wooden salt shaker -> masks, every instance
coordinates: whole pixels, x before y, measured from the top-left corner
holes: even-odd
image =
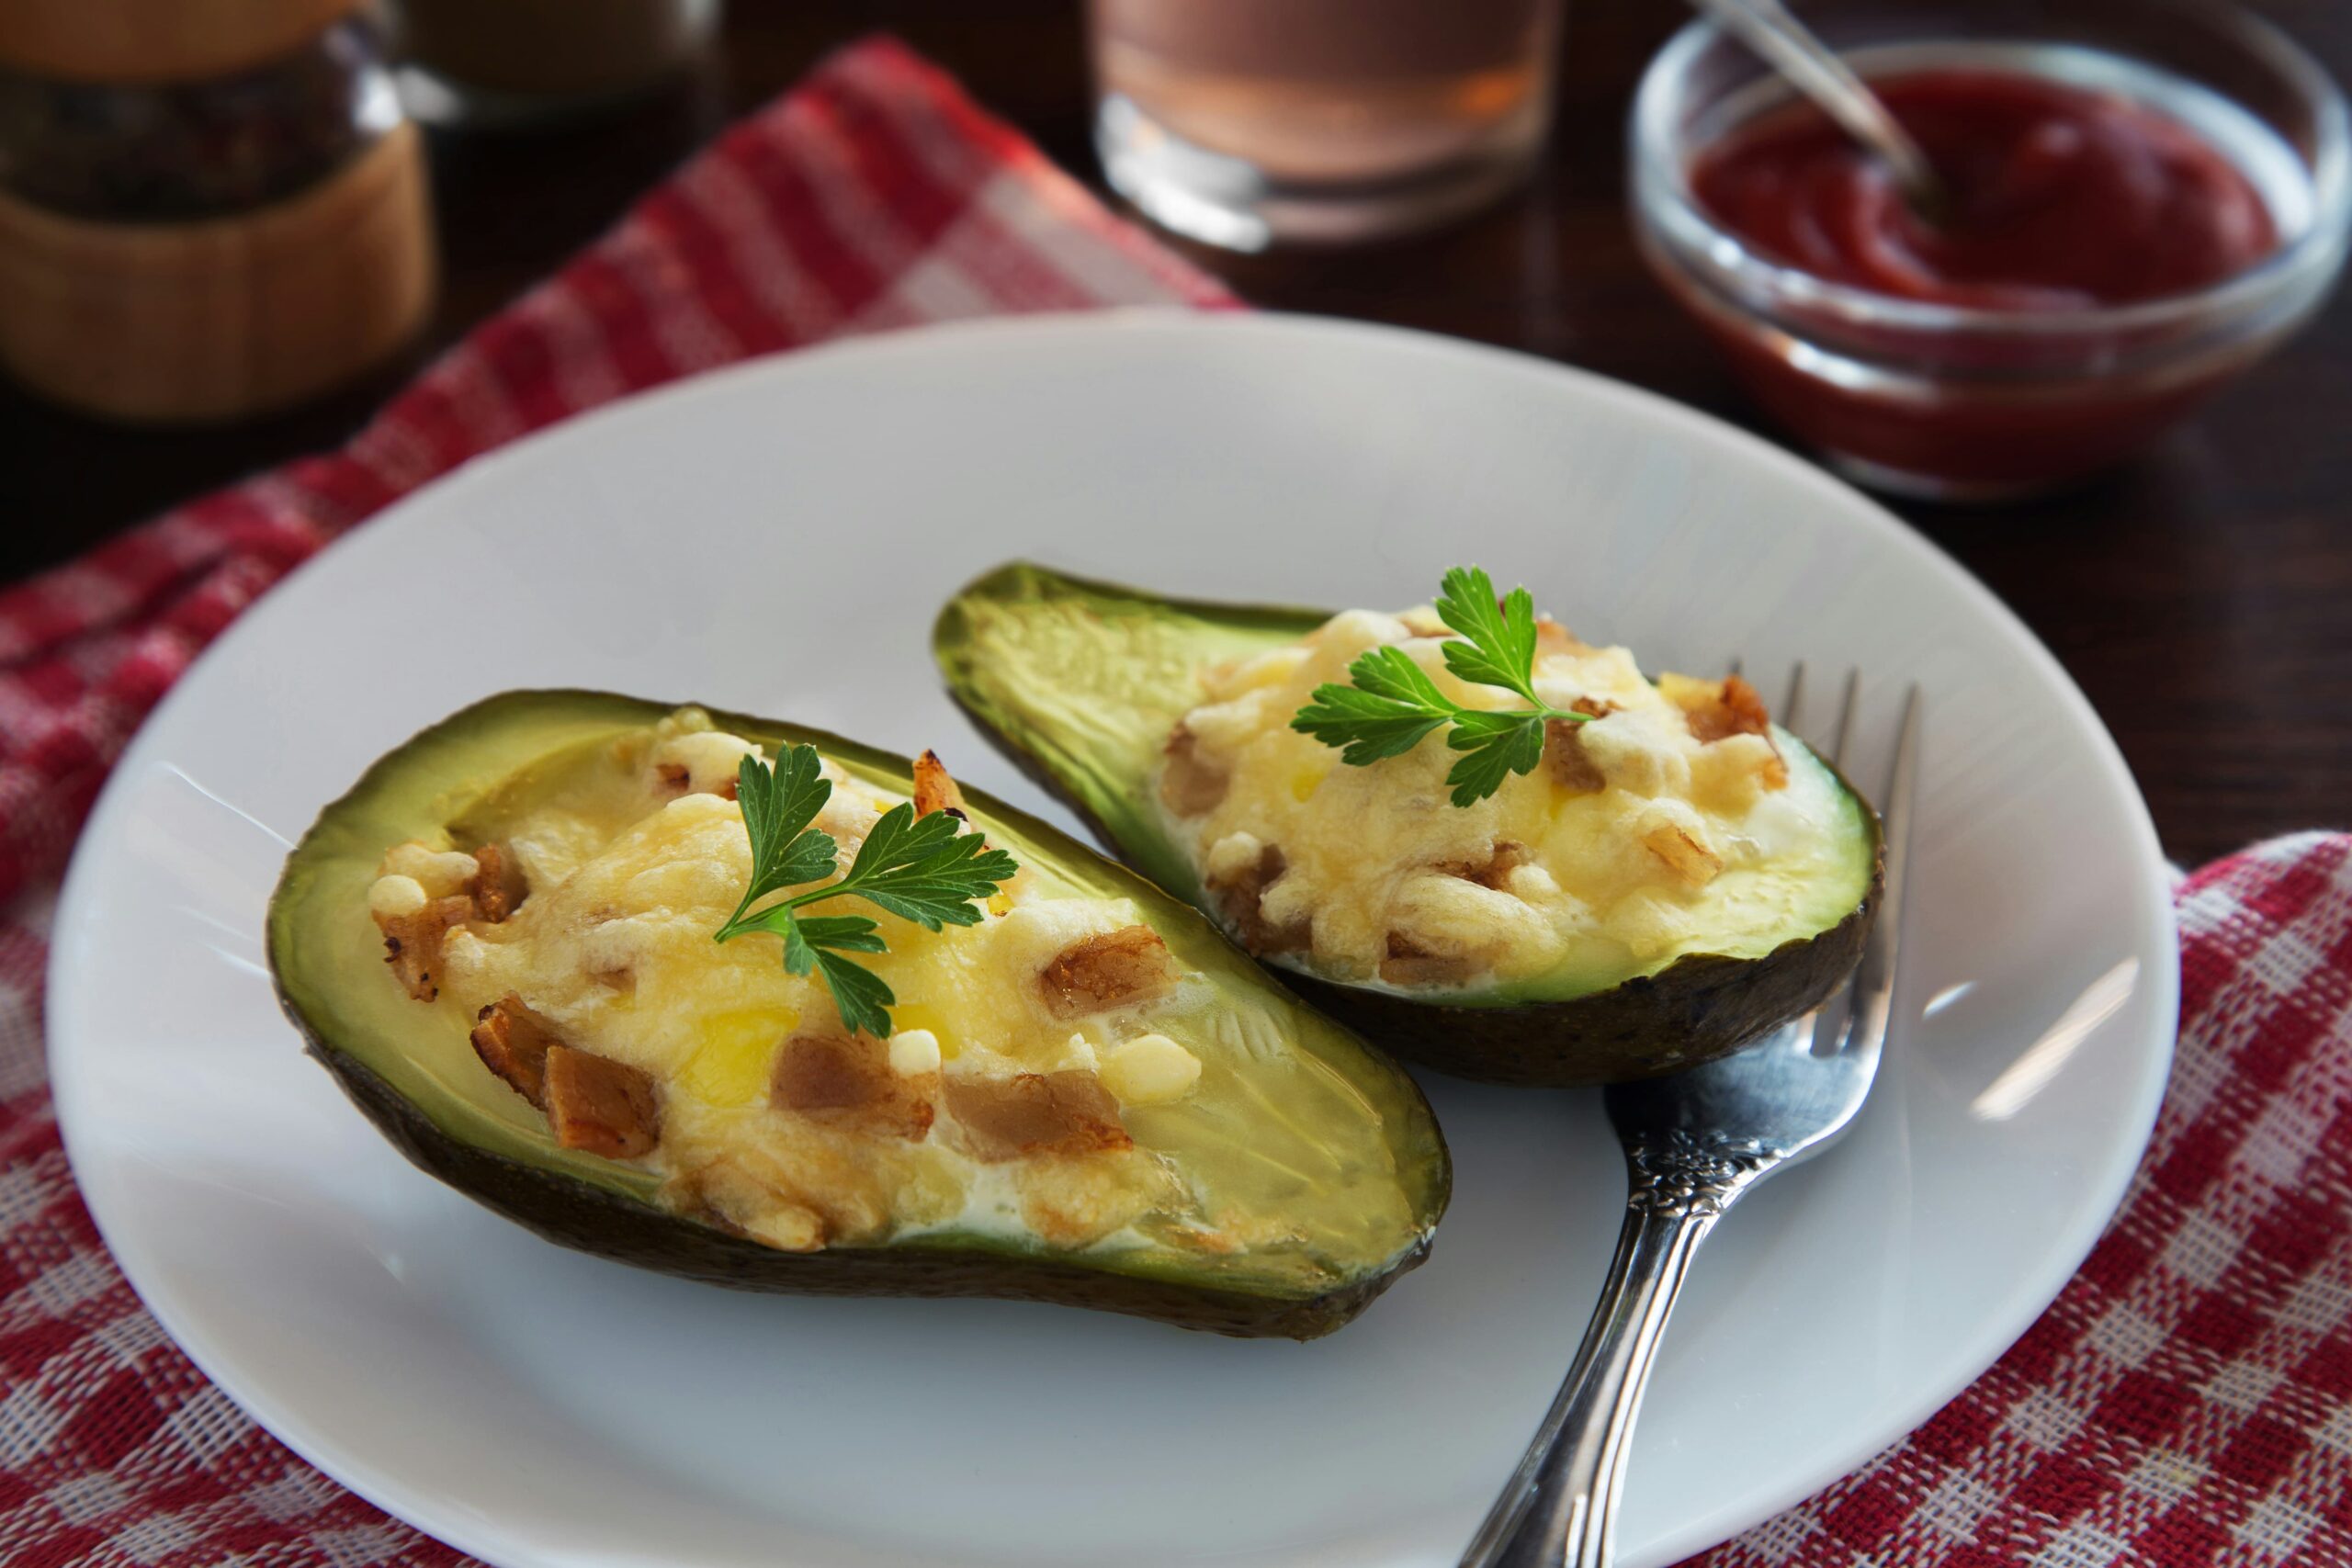
[[[430,307],[435,269],[421,137],[401,115],[362,0],[6,0],[0,4],[0,364],[45,395],[100,415],[157,423],[227,420],[293,403],[379,363],[413,335]]]

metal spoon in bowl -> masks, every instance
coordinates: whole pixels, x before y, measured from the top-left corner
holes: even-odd
[[[1917,142],[1900,126],[1883,103],[1850,68],[1777,0],[1690,0],[1692,6],[1747,43],[1784,78],[1823,109],[1849,136],[1885,161],[1912,209],[1932,221],[1950,210],[1945,186]]]

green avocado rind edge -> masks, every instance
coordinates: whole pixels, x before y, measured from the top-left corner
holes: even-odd
[[[1012,695],[995,685],[974,653],[977,640],[970,617],[976,606],[1040,600],[1083,602],[1093,607],[1141,606],[1174,613],[1199,626],[1214,627],[1232,639],[1231,648],[1272,648],[1295,640],[1323,624],[1329,613],[1303,607],[1159,598],[1125,585],[1073,576],[1028,562],[1012,562],[993,570],[963,587],[941,610],[933,625],[933,649],[952,697],[996,748],[1027,776],[1077,811],[1095,836],[1122,859],[1179,898],[1198,908],[1204,903],[1196,873],[1187,856],[1167,839],[1137,781],[1092,766],[1078,748],[1040,734],[1032,747],[1014,739],[1024,727],[1011,708]],[[1151,754],[1192,703],[1172,698],[1159,710],[1140,716],[1139,729],[1151,731]]]
[[[1426,1260],[1428,1235],[1381,1271],[1317,1295],[1295,1299],[1253,1294],[982,1247],[914,1244],[790,1254],[682,1218],[574,1178],[557,1175],[449,1138],[375,1073],[311,1036],[309,1048],[379,1131],[418,1168],[549,1241],[634,1266],[749,1292],[838,1296],[970,1297],[1016,1300],[1106,1310],[1238,1337],[1317,1338],[1343,1326],[1404,1273]],[[302,1017],[288,1004],[288,1015],[303,1029]]]
[[[1883,828],[1874,809],[1837,767],[1783,731],[1775,732],[1836,781],[1867,837],[1871,868],[1864,893],[1849,912],[1832,925],[1750,958],[1694,953],[1601,990],[1565,998],[1488,992],[1450,1001],[1328,979],[1279,962],[1264,967],[1302,998],[1396,1055],[1457,1077],[1523,1087],[1570,1087],[1660,1075],[1687,1067],[1749,1044],[1823,1001],[1858,963],[1881,899],[1884,873]],[[933,652],[952,698],[997,749],[1033,781],[1069,807],[1110,851],[1196,908],[1209,908],[1191,860],[1170,843],[1147,799],[1148,771],[1113,780],[1022,738],[1004,694],[975,650],[976,607],[1034,600],[1069,600],[1132,614],[1146,610],[1243,630],[1268,647],[1295,639],[1328,621],[1329,611],[1159,597],[1127,585],[1074,576],[1030,562],[1012,562],[984,572],[951,597],[933,623]],[[1179,696],[1157,705],[1142,725],[1163,735],[1191,705]]]
[[[746,1290],[806,1294],[993,1297],[1093,1307],[1237,1337],[1317,1337],[1346,1324],[1400,1275],[1423,1262],[1451,1193],[1451,1163],[1441,1131],[1418,1087],[1392,1062],[1303,1005],[1286,1004],[1302,1029],[1297,1040],[1379,1104],[1417,1228],[1411,1242],[1374,1269],[1309,1294],[1243,1288],[1112,1254],[1083,1262],[974,1233],[941,1233],[879,1246],[786,1253],[658,1207],[651,1176],[617,1163],[500,1137],[460,1106],[444,1105],[439,1118],[336,1035],[348,1012],[320,994],[318,965],[300,928],[313,885],[336,855],[367,846],[377,807],[444,753],[484,752],[468,739],[529,717],[570,740],[650,724],[681,705],[588,690],[543,690],[500,693],[430,727],[377,761],[345,795],[328,806],[289,855],[268,908],[267,954],[279,1005],[315,1057],[379,1130],[417,1167],[551,1241],[639,1266]],[[1052,854],[1058,868],[1113,896],[1132,897],[1155,927],[1178,937],[1195,962],[1209,942],[1212,965],[1263,990],[1256,967],[1196,912],[1058,830],[977,790],[964,791],[975,824]],[[709,708],[713,721],[760,741],[810,744],[854,773],[904,794],[912,788],[909,761],[821,730]],[[448,822],[512,766],[437,794],[418,816]],[[506,760],[518,766],[547,750],[532,746]],[[370,870],[386,841],[366,849]]]

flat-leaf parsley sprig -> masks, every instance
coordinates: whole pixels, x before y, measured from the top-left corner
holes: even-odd
[[[1479,567],[1455,568],[1446,573],[1435,608],[1442,621],[1460,636],[1442,645],[1447,669],[1464,682],[1509,689],[1533,705],[1526,709],[1487,710],[1464,707],[1447,697],[1409,653],[1390,644],[1362,654],[1349,668],[1352,685],[1323,684],[1294,716],[1291,728],[1342,750],[1341,761],[1358,767],[1404,754],[1443,726],[1450,749],[1464,753],[1448,773],[1453,806],[1466,807],[1497,792],[1507,773],[1531,773],[1541,761],[1547,721],[1581,724],[1595,716],[1555,708],[1543,702],[1532,686],[1538,630],[1531,594],[1521,586],[1498,601],[1491,578]]]
[[[752,875],[737,909],[715,934],[720,943],[754,931],[781,936],[785,966],[793,975],[820,974],[847,1028],[886,1039],[893,1029],[888,1010],[898,999],[885,980],[847,954],[887,952],[877,921],[861,914],[801,914],[801,909],[824,900],[854,895],[929,931],[976,924],[982,917],[978,905],[1014,874],[1018,865],[1007,852],[988,847],[979,833],[963,833],[960,815],[942,810],[918,818],[910,803],[886,811],[866,836],[844,876],[752,911],[752,905],[786,889],[826,878],[838,868],[838,846],[831,835],[810,826],[833,790],[813,746],[786,747],[773,769],[755,755],[745,755],[739,767],[738,795],[752,852]]]

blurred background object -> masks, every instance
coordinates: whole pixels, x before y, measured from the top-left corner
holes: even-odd
[[[435,124],[496,125],[543,121],[619,104],[669,81],[707,48],[720,18],[720,0],[385,0],[400,57],[402,99],[418,118]]]
[[[43,394],[105,417],[161,422],[224,420],[287,405],[341,382],[394,353],[424,323],[433,299],[434,256],[421,141],[401,115],[371,21],[353,0],[11,0],[0,9],[0,363]]]
[[[2267,835],[2344,816],[2352,762],[2352,642],[2342,632],[2352,557],[2344,498],[2352,488],[2352,310],[2340,299],[2270,360],[2126,464],[2071,491],[1985,510],[1896,500],[1894,509],[1989,584],[2052,649],[2117,735],[2175,857],[2200,862]],[[179,502],[291,458],[340,446],[435,355],[564,265],[729,121],[769,102],[833,49],[879,28],[899,35],[1080,179],[1100,185],[1087,6],[1073,0],[746,0],[727,7],[706,60],[661,88],[531,135],[430,134],[441,285],[422,335],[344,388],[228,426],[127,426],[84,416],[0,375],[0,584],[77,556]],[[1527,180],[1484,207],[1414,236],[1345,248],[1283,246],[1251,254],[1170,241],[1255,307],[1363,319],[1515,348],[1621,379],[1784,441],[1710,337],[1644,264],[1628,216],[1624,134],[1636,81],[1689,14],[1671,0],[1577,0],[1562,17],[1551,121]],[[2246,0],[2340,79],[2352,73],[2352,6],[2340,0]],[[171,0],[156,12],[194,24],[208,9],[260,10],[260,0]],[[808,306],[816,311],[855,310],[859,276],[850,271]],[[0,0],[0,59],[26,59],[11,48],[27,0]],[[1466,486],[1476,483],[1480,434],[1460,433]],[[107,10],[102,0],[62,0],[56,9],[78,20]],[[874,221],[869,209],[827,209],[842,225]],[[1938,0],[1961,16],[1981,1]],[[1585,570],[1568,558],[1533,570]]]
[[[1348,243],[1423,229],[1463,214],[1504,192],[1525,175],[1549,126],[1563,0],[1090,0],[1091,44],[1098,94],[1096,144],[1110,184],[1160,224],[1200,242],[1249,252],[1281,242]]]
[[[1852,480],[1883,491],[1955,502],[2006,502],[2067,486],[2139,452],[2303,328],[2335,288],[2352,231],[2352,134],[2342,93],[2322,66],[2250,9],[2212,0],[1975,0],[1959,10],[1917,0],[1813,0],[1804,20],[1922,133],[1946,178],[1946,210],[1916,223],[1870,172],[1821,117],[1803,109],[1746,44],[1710,23],[1691,24],[1653,59],[1637,95],[1627,136],[1631,222],[1652,271],[1721,345],[1758,404]]]

